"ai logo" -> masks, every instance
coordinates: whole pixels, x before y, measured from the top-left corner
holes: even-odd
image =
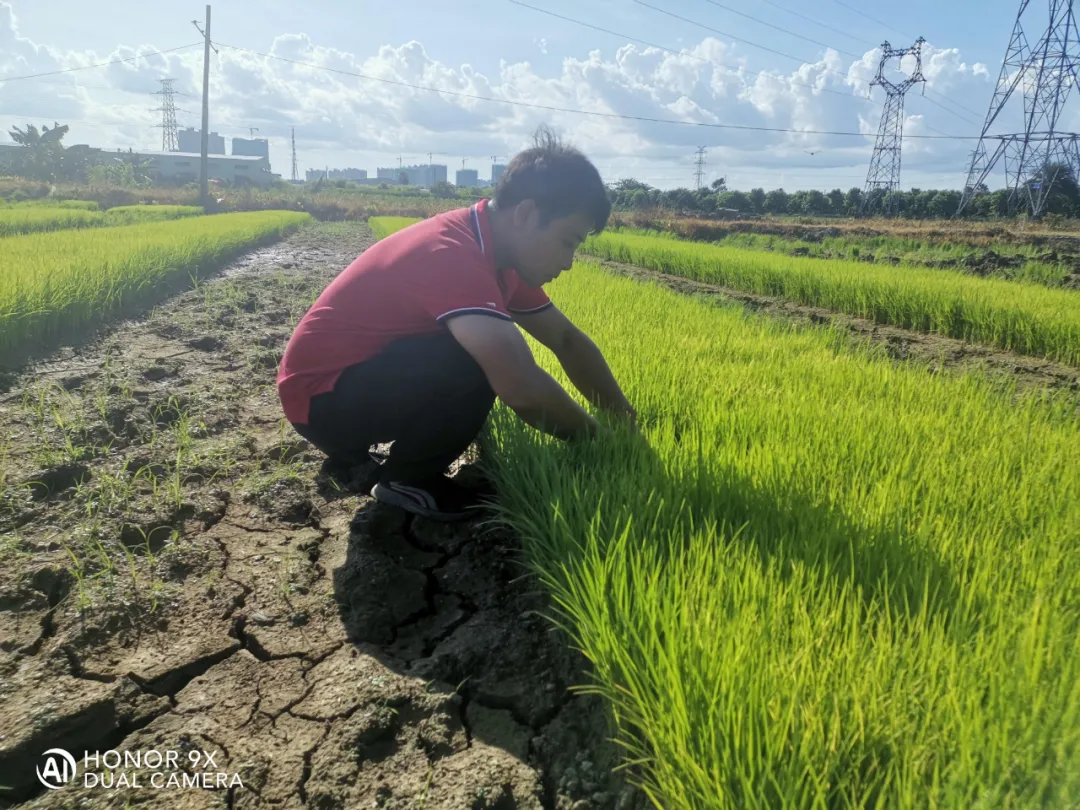
[[[64,749],[54,748],[44,752],[45,762],[43,767],[39,765],[37,769],[37,775],[41,783],[49,789],[58,789],[62,787],[68,782],[75,778],[77,767],[74,757]]]

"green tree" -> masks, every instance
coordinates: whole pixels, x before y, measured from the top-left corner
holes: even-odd
[[[845,212],[845,196],[842,190],[838,189],[834,189],[828,193],[828,197],[830,213],[842,216]]]
[[[765,195],[764,212],[775,215],[782,215],[788,213],[789,207],[789,195],[782,189],[776,189],[769,192]]]
[[[763,188],[753,188],[749,194],[754,213],[759,214],[765,213],[765,206],[766,194]]]
[[[726,178],[718,178],[711,183],[710,187],[714,192],[719,193],[727,190],[726,182]]]
[[[431,194],[437,198],[446,199],[450,199],[456,197],[456,190],[454,186],[447,181],[441,180],[431,186]]]
[[[42,181],[51,182],[65,178],[56,176],[72,167],[64,167],[62,138],[70,131],[67,125],[62,126],[54,122],[52,130],[45,126],[40,129],[29,123],[24,130],[14,127],[9,133],[16,144],[21,147],[13,156],[11,168],[14,174]]]
[[[807,192],[806,200],[803,205],[802,209],[805,213],[813,215],[822,215],[828,213],[829,208],[829,204],[828,200],[822,192],[817,190],[811,190]]]
[[[844,200],[846,212],[849,215],[857,214],[862,201],[863,194],[861,189],[857,187],[852,187],[845,195],[845,200]]]
[[[752,204],[750,199],[744,192],[738,191],[725,191],[717,196],[717,203],[720,208],[734,209],[740,212],[746,213],[752,211]]]

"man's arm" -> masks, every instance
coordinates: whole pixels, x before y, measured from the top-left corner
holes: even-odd
[[[513,322],[485,315],[467,314],[450,319],[446,322],[451,333],[480,366],[497,396],[531,426],[562,439],[574,438],[594,434],[600,426],[554,379],[537,365],[530,349]]]
[[[591,339],[553,305],[536,314],[514,316],[518,323],[537,340],[552,350],[574,385],[592,404],[613,412],[629,414],[632,420],[636,419],[636,414],[615,379],[601,351]]]

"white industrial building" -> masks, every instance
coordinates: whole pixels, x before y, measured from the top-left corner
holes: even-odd
[[[273,180],[269,160],[263,157],[236,155],[211,155],[207,157],[208,169],[208,178],[236,186],[248,185],[262,188],[269,187]],[[185,184],[199,181],[201,154],[188,152],[136,152],[135,158],[150,161],[151,173],[156,180],[167,183]]]
[[[377,168],[377,179],[393,184],[400,184],[424,187],[430,187],[439,181],[447,182],[447,166],[438,164],[427,164],[394,168]]]

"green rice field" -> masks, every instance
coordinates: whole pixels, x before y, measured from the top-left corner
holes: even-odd
[[[116,207],[105,212],[79,207],[69,207],[55,208],[35,205],[0,208],[0,238],[23,234],[83,228],[108,227],[198,216],[204,213],[202,207],[173,205],[133,206]]]
[[[3,240],[0,256],[0,352],[29,341],[46,338],[96,322],[129,306],[160,295],[162,285],[198,276],[253,245],[285,235],[311,219],[306,213],[270,211],[187,218],[173,221],[14,236]]]
[[[547,288],[557,305],[599,344],[640,417],[642,437],[617,428],[599,441],[563,444],[531,429],[500,404],[483,439],[486,461],[499,487],[499,517],[521,534],[531,568],[553,597],[557,620],[594,665],[590,690],[605,696],[628,758],[640,766],[651,800],[665,808],[1070,808],[1080,801],[1080,436],[1073,398],[1004,389],[972,374],[938,375],[918,366],[892,363],[829,329],[792,327],[610,275],[584,260]],[[555,357],[530,339],[539,363],[573,392]],[[719,255],[742,268],[756,265],[730,249]],[[639,260],[659,256],[635,242]]]
[[[874,265],[860,262],[793,257],[715,245],[685,242],[669,237],[608,231],[587,240],[581,252],[695,280],[836,310],[878,322],[966,340],[1080,366],[1080,297],[1071,291],[1050,289],[1034,284],[972,277],[948,270]]]

